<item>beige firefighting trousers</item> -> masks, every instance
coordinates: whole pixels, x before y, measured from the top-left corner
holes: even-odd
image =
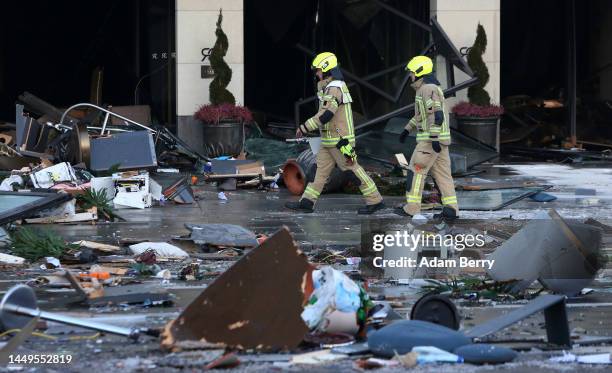
[[[367,174],[363,168],[358,164],[356,159],[352,164],[349,165],[344,155],[336,147],[321,147],[317,155],[317,168],[314,181],[308,184],[301,198],[305,198],[315,202],[318,198],[335,166],[338,165],[341,171],[351,170],[360,181],[359,188],[368,206],[382,202],[382,198],[376,186],[373,181]]]
[[[449,153],[449,147],[446,145],[441,145],[441,152],[437,153],[433,150],[431,142],[418,142],[410,160],[407,182],[406,203],[403,210],[410,215],[415,215],[420,212],[421,206],[422,193],[426,177],[430,172],[438,186],[442,195],[442,205],[454,208],[458,214],[458,207],[453,178],[451,174],[451,163]]]

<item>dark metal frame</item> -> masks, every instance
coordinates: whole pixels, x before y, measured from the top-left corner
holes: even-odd
[[[433,41],[428,44],[420,54],[426,54],[433,48],[445,58],[446,64],[447,88],[444,92],[445,97],[454,96],[456,92],[474,85],[478,80],[461,54],[453,44],[436,19],[432,17],[430,21],[431,27],[411,17],[383,2],[376,0],[377,4],[383,9],[431,33]],[[400,64],[363,77],[357,76],[351,72],[341,68],[342,73],[352,81],[349,85],[357,84],[366,88],[393,103],[398,103],[410,78],[407,73],[395,95],[390,95],[368,81],[394,71],[406,64]],[[355,127],[355,131],[361,130],[372,125],[405,113],[414,110],[414,103],[394,110],[388,113],[365,121]],[[317,99],[317,95],[295,101],[294,108],[294,124],[296,128],[301,121],[300,115],[301,111],[301,106]],[[466,73],[470,78],[461,83],[455,85],[454,66]],[[301,44],[295,46],[303,52],[311,56],[316,54]]]
[[[19,219],[27,217],[38,211],[58,205],[72,198],[69,194],[65,193],[45,192],[12,192],[0,191],[0,196],[7,195],[26,197],[34,196],[35,197],[44,197],[31,202],[30,202],[13,209],[0,213],[0,225],[3,225]]]
[[[480,341],[485,337],[503,329],[540,311],[544,312],[546,330],[548,343],[566,347],[572,346],[565,302],[565,296],[548,294],[539,296],[522,307],[506,314],[478,325],[466,332],[466,336],[476,341]]]

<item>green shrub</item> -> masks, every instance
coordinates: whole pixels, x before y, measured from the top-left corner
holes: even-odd
[[[24,258],[28,260],[33,261],[46,257],[59,257],[67,250],[76,248],[76,245],[67,244],[63,239],[52,232],[47,230],[35,230],[28,227],[21,227],[11,236],[11,250],[13,254]]]
[[[216,25],[217,27],[215,32],[217,39],[209,57],[212,69],[213,69],[215,76],[209,87],[210,99],[211,105],[219,105],[225,103],[235,105],[235,99],[231,92],[225,88],[230,84],[232,76],[232,71],[228,64],[223,60],[227,52],[229,44],[227,36],[224,32],[221,27],[223,17],[221,9],[219,15]]]
[[[468,88],[468,97],[471,104],[482,106],[490,106],[490,97],[488,93],[484,88],[489,80],[489,74],[488,69],[482,57],[486,50],[487,42],[487,38],[486,33],[482,25],[478,23],[477,34],[474,44],[469,50],[467,57],[467,63],[473,71],[478,80],[476,84]]]

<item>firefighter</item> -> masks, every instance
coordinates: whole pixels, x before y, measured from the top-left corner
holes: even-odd
[[[399,215],[410,217],[420,212],[423,187],[427,175],[431,174],[442,195],[441,200],[443,207],[442,212],[434,215],[434,219],[441,220],[455,220],[458,216],[458,208],[453,179],[451,173],[451,163],[449,155],[449,147],[451,140],[448,118],[448,114],[442,90],[438,81],[433,73],[433,62],[428,56],[416,56],[408,62],[406,69],[410,73],[411,85],[416,91],[415,102],[415,114],[405,127],[400,136],[400,142],[404,143],[410,132],[417,129],[416,138],[417,144],[414,150],[410,161],[406,184],[406,204],[402,207],[395,208],[394,212]]]
[[[284,205],[290,209],[308,213],[313,212],[315,203],[319,197],[333,169],[337,165],[343,172],[352,172],[367,205],[358,209],[358,214],[371,214],[376,211],[384,208],[383,200],[375,184],[358,163],[355,152],[355,137],[351,105],[352,99],[347,86],[339,69],[336,56],[328,51],[315,56],[311,67],[318,78],[317,93],[319,100],[319,110],[316,114],[298,127],[296,134],[298,138],[318,129],[321,135],[321,147],[317,155],[317,168],[315,177],[313,182],[309,182],[299,202],[288,202]]]

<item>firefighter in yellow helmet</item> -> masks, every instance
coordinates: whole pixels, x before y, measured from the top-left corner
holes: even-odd
[[[434,219],[453,220],[458,217],[458,205],[451,170],[451,163],[449,153],[451,138],[448,120],[448,114],[443,92],[433,72],[433,62],[428,56],[416,56],[408,62],[406,69],[410,75],[412,87],[416,90],[415,103],[415,115],[408,123],[400,136],[400,142],[404,143],[410,131],[416,130],[416,139],[417,143],[411,158],[407,177],[406,192],[406,204],[393,210],[396,214],[410,217],[420,212],[423,187],[427,175],[431,174],[441,193],[442,212],[434,215]]]
[[[299,126],[296,132],[296,137],[301,137],[307,133],[319,129],[321,136],[321,147],[317,155],[317,168],[314,181],[309,183],[299,201],[295,202],[288,202],[284,205],[290,209],[308,213],[313,212],[315,203],[335,166],[339,167],[343,171],[348,171],[354,174],[360,190],[366,202],[366,206],[359,208],[358,214],[371,214],[385,207],[382,198],[373,181],[358,163],[355,151],[355,138],[352,111],[351,107],[352,99],[339,67],[336,56],[328,51],[315,56],[311,66],[318,78],[317,93],[319,100],[319,110],[315,115]]]

